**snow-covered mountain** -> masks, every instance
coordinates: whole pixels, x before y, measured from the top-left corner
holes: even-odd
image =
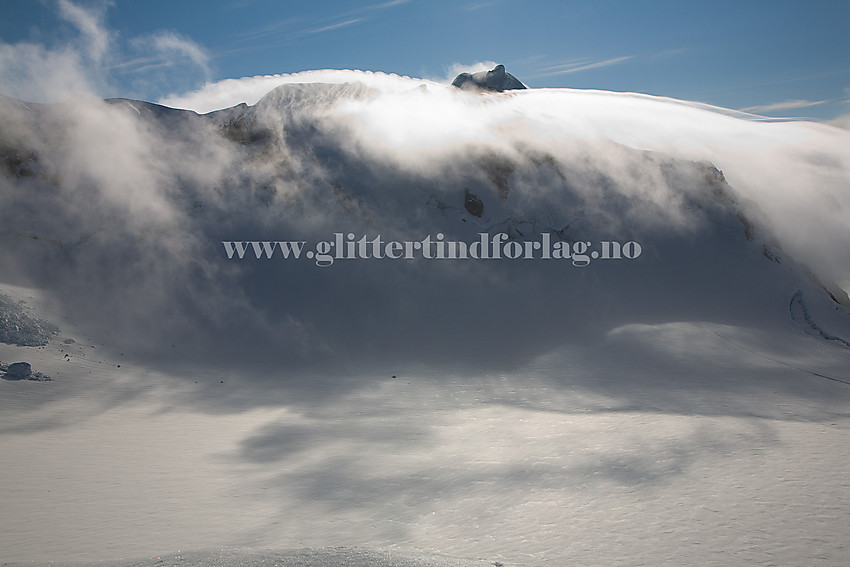
[[[121,348],[157,353],[176,343],[218,365],[243,354],[277,364],[315,364],[317,360],[402,364],[464,361],[484,365],[537,356],[559,342],[579,337],[596,341],[613,328],[638,321],[694,320],[759,325],[773,316],[792,326],[787,305],[799,289],[831,317],[830,298],[846,304],[846,295],[832,282],[805,269],[807,259],[788,254],[760,203],[729,184],[716,164],[635,148],[614,139],[589,139],[524,110],[538,107],[522,95],[482,95],[431,84],[412,84],[409,91],[386,92],[362,83],[280,85],[252,106],[242,105],[202,115],[124,99],[41,107],[5,100],[4,113],[12,126],[4,141],[3,263],[6,271],[57,294],[73,317],[122,342]],[[339,234],[416,243],[428,236],[469,243],[500,234],[523,249],[535,242],[591,243],[586,255],[631,242],[639,244],[640,258],[590,262],[585,268],[569,260],[340,260],[325,268],[303,259],[227,259],[225,242],[300,241],[310,248]],[[543,93],[548,98],[561,94],[566,107],[573,93]]]
[[[82,99],[47,106],[0,98],[0,293],[0,337],[22,336],[11,327],[23,317],[60,329],[45,347],[1,346],[0,361],[27,360],[54,380],[47,384],[2,381],[5,448],[17,447],[15,431],[76,431],[88,440],[105,426],[129,432],[112,407],[185,409],[153,421],[181,428],[195,465],[216,451],[191,434],[215,415],[235,428],[223,440],[236,467],[204,473],[204,483],[248,466],[251,482],[270,484],[286,518],[257,511],[252,529],[227,542],[198,534],[220,534],[214,525],[162,533],[134,515],[139,540],[118,535],[108,554],[142,555],[152,545],[375,546],[552,564],[592,557],[592,548],[560,544],[565,524],[591,542],[612,505],[668,516],[670,508],[652,508],[659,494],[703,506],[701,490],[716,491],[736,472],[725,451],[765,451],[780,460],[777,438],[796,450],[781,465],[824,457],[808,453],[809,421],[830,434],[821,440],[836,449],[846,439],[850,356],[850,303],[843,288],[849,279],[850,133],[815,123],[763,121],[753,116],[645,95],[556,89],[470,90],[423,80],[358,72],[336,72],[329,83],[286,81],[249,106],[244,103],[203,114],[140,101]],[[598,557],[654,557],[647,532],[673,547],[675,539],[636,527]],[[849,517],[840,497],[828,522],[801,520],[791,528],[824,530],[828,560],[839,565],[842,545],[832,539]],[[707,529],[717,537],[709,562],[721,564],[731,541],[722,520],[689,523],[679,516],[688,535]],[[57,546],[36,554],[4,523],[16,560],[93,556]],[[819,469],[817,502],[838,492],[837,469]],[[83,401],[64,418],[47,415],[66,395]],[[756,483],[749,495],[784,499],[794,493]],[[186,497],[187,518],[207,518],[209,509]],[[755,504],[731,524],[756,530]],[[42,389],[12,403],[6,393],[26,386]],[[41,522],[42,515],[17,498],[13,509]],[[790,563],[815,557],[804,548],[783,552]],[[589,524],[581,527],[569,520],[586,504]],[[104,406],[83,392],[105,388]],[[100,424],[80,433],[77,419]],[[172,407],[164,391],[182,392]],[[254,498],[240,492],[238,510]],[[708,417],[710,431],[690,420]],[[710,471],[698,479],[696,461]],[[836,466],[838,453],[820,464]]]

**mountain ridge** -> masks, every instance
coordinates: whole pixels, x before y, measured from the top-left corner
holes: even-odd
[[[163,345],[183,340],[193,360],[228,358],[243,347],[260,361],[265,343],[290,343],[278,356],[296,366],[324,359],[375,361],[380,343],[394,344],[395,357],[425,360],[434,348],[450,353],[448,361],[469,357],[466,342],[480,329],[495,329],[504,316],[525,333],[523,357],[549,348],[557,335],[571,341],[582,334],[559,328],[558,318],[576,320],[592,334],[630,321],[706,316],[728,321],[758,316],[762,281],[788,281],[771,308],[779,313],[798,289],[825,288],[780,244],[759,204],[736,191],[714,164],[632,148],[618,140],[564,141],[559,147],[527,137],[523,127],[508,131],[500,121],[473,133],[474,121],[435,133],[419,117],[433,107],[470,109],[486,120],[516,99],[498,92],[483,102],[467,93],[415,86],[385,92],[364,82],[280,85],[252,105],[243,104],[204,114],[124,99],[109,99],[68,119],[63,106],[47,106],[24,112],[30,122],[8,147],[32,141],[27,160],[4,153],[6,192],[18,185],[31,186],[29,210],[53,211],[51,222],[14,215],[17,206],[4,208],[4,265],[46,286],[59,273],[71,283],[103,262],[114,265],[127,290],[160,289],[151,303],[118,300],[124,295],[95,284],[96,292],[77,285],[55,290],[76,314],[105,332],[115,324],[111,317],[141,325],[126,338],[168,355]],[[543,234],[571,246],[580,241],[639,241],[645,254],[633,262],[591,262],[587,268],[561,267],[544,261],[518,262],[349,261],[324,269],[302,263],[233,261],[222,257],[221,241],[297,239],[313,244],[339,233],[415,241],[439,232],[448,240],[475,241],[480,233],[505,233],[507,241],[533,241]],[[45,131],[94,141],[117,125],[123,136],[115,147],[101,147],[109,159],[67,146],[56,152],[35,123],[52,124]],[[513,358],[505,348],[512,337],[488,330],[472,344],[490,344],[474,357],[495,365]],[[338,326],[339,311],[324,307],[322,297],[340,297],[353,288],[368,302],[341,301],[347,324]],[[558,278],[586,296],[583,306],[558,303]],[[392,128],[421,135],[422,153],[392,142]],[[174,334],[159,341],[143,334],[175,316]],[[516,300],[511,279],[533,285],[538,295]],[[405,340],[392,331],[406,320],[422,327]],[[621,296],[630,284],[648,295],[640,304]],[[388,107],[399,119],[378,124],[368,120]],[[111,296],[114,311],[93,317],[95,306]],[[246,338],[222,349],[224,336],[235,328]],[[427,142],[434,135],[444,137],[448,154]],[[821,294],[846,303],[836,285]],[[539,330],[533,322],[548,309],[552,311]],[[167,282],[183,282],[172,298]],[[478,292],[477,279],[496,284]],[[46,252],[45,242],[58,242],[56,252]],[[402,287],[387,294],[385,280]],[[369,128],[391,128],[389,138]],[[540,127],[531,113],[524,124]],[[460,314],[465,323],[446,324]],[[504,315],[496,308],[515,303]]]

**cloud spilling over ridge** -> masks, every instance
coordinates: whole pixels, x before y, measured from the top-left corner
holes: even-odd
[[[253,105],[272,89],[284,84],[313,83],[334,83],[357,81],[362,73],[363,80],[374,86],[379,86],[388,91],[395,89],[408,90],[411,85],[394,80],[398,78],[409,79],[411,77],[369,71],[325,69],[300,72],[247,77],[209,82],[196,91],[170,95],[162,98],[157,102],[170,107],[193,110],[200,113],[205,113],[230,107],[243,103]],[[468,64],[455,63],[450,66],[445,77],[437,79],[433,78],[413,79],[419,84],[443,83],[450,84],[458,74],[465,72],[473,73],[492,69],[498,63],[491,61]]]
[[[325,69],[305,71],[299,73],[266,75],[224,80],[206,84],[197,91],[181,94],[170,95],[159,100],[160,104],[175,108],[192,110],[202,114],[244,103],[253,106],[264,96],[276,87],[286,84],[320,83],[337,84],[356,82],[362,82],[370,86],[389,92],[397,90],[406,91],[412,87],[410,81],[415,81],[415,86],[422,84],[436,84],[434,81],[369,71]]]
[[[765,325],[770,316],[787,323],[788,301],[804,278],[782,261],[786,252],[832,281],[850,278],[850,228],[847,224],[850,132],[816,123],[767,122],[693,103],[637,94],[557,89],[491,94],[465,92],[440,82],[365,71],[323,70],[218,82],[164,102],[208,115],[147,104],[94,98],[42,107],[1,99],[3,168],[0,183],[0,271],[5,279],[47,288],[73,317],[131,352],[167,357],[178,351],[195,361],[309,366],[317,362],[389,364],[388,360],[477,365],[515,363],[555,349],[565,342],[601,336],[623,324],[688,320]],[[227,261],[221,241],[303,241],[310,247],[338,233],[414,242],[438,233],[470,243],[481,233],[505,233],[518,242],[550,234],[565,242],[609,239],[642,242],[646,251],[640,262],[576,267],[544,262],[339,261],[329,268],[283,260]],[[85,68],[99,48],[51,50],[38,46],[4,46],[3,74],[24,73],[8,62],[27,52],[40,66],[36,90],[62,79],[93,93],[94,74]],[[159,47],[200,67],[205,57],[177,37],[160,36]],[[125,62],[125,70],[160,69],[144,58]],[[242,101],[256,106],[228,108]]]
[[[848,263],[846,132],[814,123],[760,123],[677,101],[639,95],[555,89],[492,95],[465,92],[440,83],[360,71],[318,71],[290,76],[251,108],[240,107],[204,116],[143,103],[91,101],[33,109],[5,100],[2,113],[15,141],[27,148],[2,181],[4,272],[52,289],[71,313],[133,351],[168,355],[171,343],[194,360],[277,362],[286,365],[432,360],[439,352],[447,365],[516,363],[581,337],[600,336],[618,325],[650,320],[758,321],[759,312],[785,317],[792,289],[760,283],[787,277],[770,233],[772,228],[784,249],[824,273]],[[221,243],[225,240],[301,240],[308,245],[347,233],[413,242],[438,232],[469,243],[480,233],[504,232],[517,240],[534,240],[545,232],[567,240],[639,240],[648,251],[639,263],[576,268],[554,263],[337,261],[331,268],[281,260],[227,261]],[[466,192],[483,202],[483,213],[464,208]],[[35,215],[15,214],[23,204]],[[722,169],[729,186],[708,161]]]
[[[828,272],[836,280],[850,276],[850,236],[845,219],[850,203],[846,187],[846,173],[850,167],[847,132],[813,122],[765,121],[758,117],[689,102],[639,94],[565,89],[537,89],[504,97],[464,97],[429,81],[375,73],[325,70],[293,74],[229,80],[207,85],[195,93],[163,100],[167,104],[202,112],[239,102],[255,103],[269,89],[281,84],[362,82],[380,92],[382,96],[340,104],[334,113],[355,123],[355,134],[367,147],[386,152],[405,150],[405,159],[413,163],[426,158],[430,152],[447,153],[453,142],[490,142],[508,148],[518,142],[553,146],[609,140],[640,150],[660,152],[681,159],[710,161],[722,171],[734,188],[760,205],[771,220],[785,247]]]

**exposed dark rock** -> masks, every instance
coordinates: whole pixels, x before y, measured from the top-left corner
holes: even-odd
[[[40,372],[36,372],[32,371],[31,364],[24,362],[20,362],[7,365],[0,361],[0,378],[7,380],[14,381],[22,380],[43,382],[52,381],[51,377]]]
[[[468,213],[477,217],[482,217],[484,206],[482,201],[477,195],[473,194],[466,187],[465,190],[464,206]]]
[[[6,371],[6,376],[11,379],[29,379],[32,374],[32,369],[30,364],[26,362],[17,362],[9,365]]]
[[[505,66],[500,64],[490,71],[484,71],[473,73],[462,73],[457,76],[452,83],[453,86],[464,89],[493,91],[496,92],[502,92],[506,90],[511,90],[526,89],[527,87],[515,77],[505,71]]]

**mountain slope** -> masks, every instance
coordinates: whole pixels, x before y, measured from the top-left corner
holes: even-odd
[[[792,326],[786,305],[800,288],[816,303],[828,294],[783,248],[760,204],[736,191],[714,165],[637,150],[609,140],[584,141],[565,131],[558,143],[532,134],[542,125],[532,113],[511,122],[487,123],[520,95],[457,94],[424,83],[408,92],[385,91],[359,83],[280,85],[257,103],[202,115],[121,99],[31,110],[7,101],[5,112],[21,125],[6,135],[3,223],[3,266],[60,296],[74,317],[116,337],[126,348],[167,353],[167,345],[180,342],[196,361],[222,354],[221,365],[241,352],[260,363],[313,364],[317,361],[369,363],[387,358],[427,364],[438,351],[444,360],[496,364],[535,356],[563,340],[590,339],[626,323],[689,320],[755,325],[779,319]],[[348,233],[370,240],[419,242],[427,236],[468,243],[500,234],[523,250],[537,242],[591,243],[586,255],[637,242],[641,257],[606,261],[500,260],[338,260],[326,268],[306,260],[228,259],[222,242],[299,241],[309,248]],[[479,123],[422,120],[439,109],[466,109],[483,116]]]

